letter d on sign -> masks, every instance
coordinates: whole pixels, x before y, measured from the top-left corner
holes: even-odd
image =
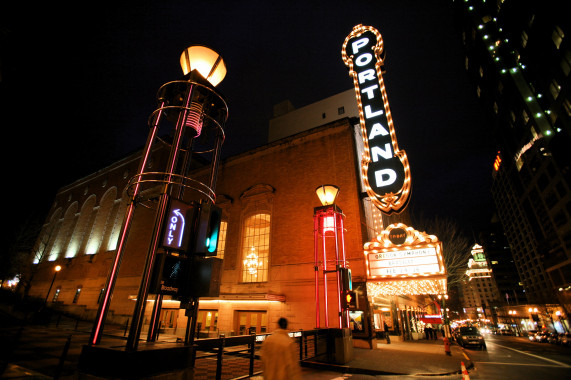
[[[382,187],[391,185],[396,181],[397,177],[397,175],[395,171],[391,169],[384,169],[376,171],[375,172],[376,187]]]

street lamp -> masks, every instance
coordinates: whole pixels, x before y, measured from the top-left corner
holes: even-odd
[[[448,315],[448,310],[446,307],[446,301],[449,297],[447,293],[443,295],[439,294],[438,297],[439,300],[442,300],[442,306],[444,321],[444,328],[445,336],[449,338],[451,337],[449,322]]]
[[[339,192],[339,188],[334,185],[321,185],[316,189],[316,193],[319,199],[323,206],[333,205],[337,196]]]
[[[149,132],[136,175],[130,179],[126,189],[129,201],[123,220],[123,225],[117,243],[117,247],[89,341],[90,345],[99,344],[126,245],[136,206],[142,204],[155,210],[155,217],[132,318],[127,344],[127,350],[136,351],[143,323],[145,307],[151,286],[152,272],[158,257],[157,252],[162,246],[169,255],[173,247],[163,247],[162,228],[167,217],[171,200],[190,199],[190,207],[206,211],[215,201],[215,187],[220,160],[221,148],[225,136],[224,125],[228,116],[228,109],[225,98],[214,88],[226,75],[226,65],[218,53],[204,46],[192,46],[183,51],[180,58],[183,78],[163,84],[157,94],[158,106],[149,119]],[[170,149],[165,167],[150,172],[146,172],[152,152],[156,149],[156,144]],[[210,166],[210,172],[204,183],[191,177],[192,161],[196,155],[202,155]],[[172,129],[167,141],[158,136],[159,127],[165,124]],[[193,254],[185,252],[193,248],[178,248],[183,259],[191,261]],[[189,308],[198,309],[198,298],[188,301]],[[159,293],[155,302],[155,307],[160,307],[163,293]],[[151,315],[160,315],[160,308]],[[150,330],[156,322],[152,320]],[[162,254],[161,261],[167,256]]]
[[[334,203],[339,192],[339,188],[334,185],[321,185],[316,188],[316,193],[322,205],[314,208],[314,254],[316,317],[316,327],[320,328],[319,275],[320,268],[323,273],[325,327],[329,328],[328,305],[328,287],[327,280],[328,274],[335,273],[337,282],[337,306],[338,312],[339,328],[348,327],[349,323],[348,307],[342,302],[343,292],[351,289],[344,289],[351,283],[350,278],[350,272],[347,267],[344,249],[344,216],[341,209]],[[333,240],[334,244],[334,259],[327,259],[327,239]],[[320,262],[320,245],[322,253],[322,259]]]
[[[57,265],[54,269],[54,274],[49,288],[44,302],[44,306],[46,306],[48,298],[54,283],[57,275],[60,270],[62,269],[60,265]]]

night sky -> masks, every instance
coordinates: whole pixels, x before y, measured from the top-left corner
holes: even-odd
[[[345,38],[356,24],[372,25],[382,33],[386,50],[385,80],[399,145],[408,154],[413,180],[411,204],[413,213],[428,216],[439,215],[456,219],[467,230],[476,233],[491,217],[490,183],[495,150],[473,88],[468,84],[459,35],[454,31],[450,1],[393,0],[385,1],[141,1],[75,3],[48,2],[37,7],[22,1],[1,13],[0,78],[4,168],[3,189],[7,215],[20,220],[35,210],[45,213],[50,206],[56,190],[142,147],[148,132],[147,119],[156,106],[156,92],[162,84],[182,77],[178,59],[185,48],[194,44],[206,45],[219,52],[227,63],[228,75],[218,87],[227,99],[230,111],[223,153],[226,157],[266,144],[268,123],[273,105],[288,99],[298,108],[352,88],[352,81],[341,58],[341,49]]]

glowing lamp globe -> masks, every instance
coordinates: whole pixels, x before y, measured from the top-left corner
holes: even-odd
[[[323,206],[331,205],[334,204],[336,198],[339,191],[338,187],[334,185],[323,185],[321,186],[320,186],[316,189],[316,193],[320,200]]]
[[[182,54],[180,58],[180,62],[184,75],[186,75],[195,69],[211,84],[215,86],[223,80],[227,72],[225,64],[221,56],[216,52],[204,46],[190,46]]]

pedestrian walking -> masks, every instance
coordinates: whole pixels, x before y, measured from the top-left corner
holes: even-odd
[[[266,338],[261,347],[260,354],[262,361],[264,379],[271,380],[301,380],[301,371],[298,359],[296,353],[296,348],[294,342],[289,336],[287,330],[288,322],[286,318],[280,318],[278,321],[278,329],[274,331],[271,335]]]
[[[384,323],[384,329],[385,337],[388,345],[389,344],[392,342],[390,342],[389,329],[388,324],[387,326],[386,322],[382,322]]]
[[[431,338],[432,340],[433,328],[431,324],[432,323],[427,323],[425,327],[426,339],[430,340]]]

